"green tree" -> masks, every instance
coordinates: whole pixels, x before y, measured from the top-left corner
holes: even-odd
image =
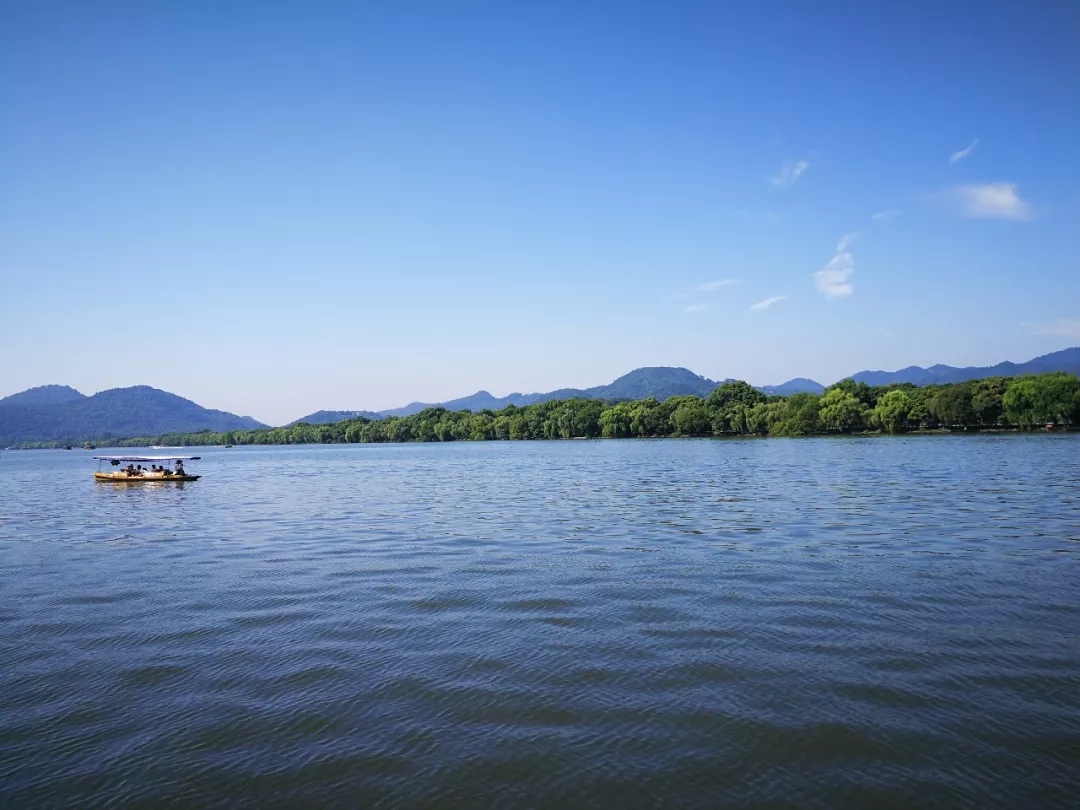
[[[608,408],[602,412],[599,421],[602,436],[606,438],[622,438],[630,436],[632,432],[632,421],[633,415],[632,406],[627,403],[621,403]]]
[[[927,404],[930,412],[941,424],[947,427],[967,426],[975,423],[975,417],[972,405],[973,387],[966,382],[937,388]]]
[[[744,434],[749,432],[748,415],[756,405],[767,402],[767,396],[743,381],[730,381],[722,384],[711,392],[706,401],[707,408],[710,413],[713,434],[730,433]]]
[[[852,393],[844,388],[834,387],[826,391],[819,401],[820,408],[819,417],[824,429],[845,433],[864,427],[866,406]]]
[[[668,426],[667,417],[662,411],[660,404],[656,399],[652,397],[632,403],[631,409],[631,429],[634,436],[646,437],[667,435]]]
[[[674,434],[682,436],[697,436],[706,435],[711,432],[710,415],[703,401],[696,397],[685,397],[676,407],[669,419]]]
[[[874,392],[865,382],[856,382],[852,379],[848,378],[840,381],[827,389],[825,393],[835,390],[849,394],[854,397],[861,403],[868,408],[872,408],[874,406],[876,399]]]
[[[770,430],[770,435],[785,436],[804,436],[820,432],[821,426],[819,417],[820,397],[807,393],[797,393],[788,398],[785,402]]]
[[[722,411],[737,403],[749,408],[768,399],[765,395],[744,381],[730,381],[722,384],[712,391],[705,402],[712,411]]]
[[[1011,423],[1027,429],[1046,423],[1061,424],[1074,424],[1080,415],[1080,381],[1076,376],[1062,373],[1048,374],[1015,378],[1009,383],[1002,400],[1006,419]]]
[[[973,388],[971,403],[972,411],[978,424],[984,427],[992,427],[997,425],[1004,414],[1003,398],[1007,387],[1007,379],[998,377],[975,381]]]
[[[892,390],[880,397],[872,413],[872,423],[886,432],[893,433],[904,432],[908,426],[912,403],[911,399],[904,390]]]

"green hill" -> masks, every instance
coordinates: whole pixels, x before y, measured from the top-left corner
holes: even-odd
[[[204,408],[191,401],[170,393],[147,386],[112,389],[87,397],[66,386],[46,386],[15,394],[0,401],[0,444],[49,441],[69,441],[204,430],[223,431],[264,427],[261,423],[249,417]]]

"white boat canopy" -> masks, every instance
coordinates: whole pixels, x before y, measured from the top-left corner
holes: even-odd
[[[200,460],[201,456],[99,456],[95,456],[94,459],[106,461],[125,462],[150,462]]]

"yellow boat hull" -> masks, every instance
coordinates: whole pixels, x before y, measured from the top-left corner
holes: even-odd
[[[165,476],[154,474],[148,474],[140,476],[131,476],[124,473],[111,473],[95,472],[94,476],[95,480],[104,482],[129,484],[130,483],[164,483],[196,481],[202,476],[186,474]]]

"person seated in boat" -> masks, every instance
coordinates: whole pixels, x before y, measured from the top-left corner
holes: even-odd
[[[136,474],[135,467],[130,463],[125,469],[125,473],[129,476],[133,476]]]
[[[172,470],[167,467],[163,466],[160,469],[161,474],[165,477],[170,477],[172,474]]]
[[[176,463],[176,474],[181,476],[185,474],[183,462],[179,460]]]

